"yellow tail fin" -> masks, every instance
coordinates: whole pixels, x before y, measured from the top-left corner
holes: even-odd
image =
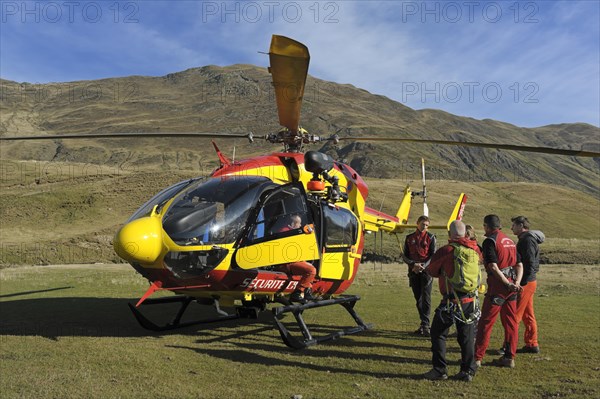
[[[450,223],[455,220],[461,220],[463,216],[465,205],[466,205],[467,197],[464,193],[461,193],[451,214],[447,224],[447,228],[449,229]]]
[[[403,198],[401,202],[398,210],[396,216],[399,220],[399,224],[407,224],[412,200],[412,192],[409,186],[407,185],[404,191]]]

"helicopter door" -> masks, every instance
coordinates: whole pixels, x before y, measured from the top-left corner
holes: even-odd
[[[332,207],[324,203],[322,204],[323,236],[323,253],[319,275],[322,278],[337,279],[347,280],[353,275],[354,263],[355,258],[361,255],[356,255],[356,245],[358,240],[359,228],[359,224],[355,215],[347,209]]]
[[[293,183],[277,188],[263,201],[255,219],[240,247],[235,254],[235,260],[238,266],[243,269],[250,269],[300,261],[310,261],[318,259],[320,255],[311,215],[308,211],[306,201],[306,195],[301,185],[297,183]]]

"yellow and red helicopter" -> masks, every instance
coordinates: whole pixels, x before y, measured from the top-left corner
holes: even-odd
[[[372,327],[359,317],[354,308],[360,296],[343,294],[354,282],[361,260],[366,232],[399,233],[415,226],[408,223],[411,202],[416,195],[426,196],[423,166],[423,191],[414,193],[407,185],[396,216],[385,214],[367,206],[368,187],[356,171],[318,151],[303,152],[305,145],[327,140],[337,142],[344,139],[335,135],[325,138],[310,134],[298,124],[310,57],[306,46],[286,37],[273,35],[269,55],[281,131],[263,136],[196,133],[121,133],[12,137],[2,137],[1,140],[131,137],[139,136],[200,137],[264,139],[269,142],[282,144],[285,151],[234,162],[227,158],[213,143],[221,165],[208,176],[185,180],[163,190],[138,209],[116,234],[113,243],[116,253],[150,282],[150,287],[136,305],[129,305],[138,322],[147,329],[159,331],[243,317],[255,317],[273,303],[282,305],[271,309],[274,323],[286,345],[295,348],[303,348],[319,342],[366,330]],[[356,326],[315,338],[302,317],[304,310],[337,304],[345,308],[356,322]],[[310,261],[318,272],[312,289],[320,299],[302,303],[291,303],[289,297],[301,278],[277,270],[274,266],[299,261]],[[391,140],[514,150],[585,156],[600,156],[591,152],[496,144],[401,138],[362,137],[350,140]],[[181,306],[170,323],[159,326],[141,314],[139,306],[178,302]],[[217,312],[217,317],[193,321],[181,321],[185,311],[192,302],[213,306]],[[292,313],[303,337],[295,337],[281,321],[285,313]],[[447,223],[462,217],[467,196],[461,193]],[[282,229],[292,215],[300,217],[302,222],[299,228]],[[149,298],[158,290],[172,291],[176,296]],[[235,308],[235,312],[224,312],[224,308]],[[430,228],[447,228],[443,225]]]

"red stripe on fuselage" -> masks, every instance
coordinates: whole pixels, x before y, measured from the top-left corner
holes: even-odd
[[[162,289],[182,291],[188,289],[196,291],[201,290],[198,286],[208,286],[204,291],[217,292],[221,291],[226,292],[238,291],[243,292],[252,292],[269,294],[280,293],[290,293],[294,291],[301,276],[289,276],[285,273],[258,269],[250,270],[215,270],[204,275],[185,279],[166,278],[164,270],[155,270],[147,269],[144,275],[151,281],[162,281]],[[313,283],[313,290],[321,294],[341,294],[352,284],[351,280],[318,280]],[[355,262],[355,269],[359,263]]]
[[[244,171],[272,166],[283,166],[282,159],[281,157],[292,157],[296,158],[296,162],[303,163],[303,154],[291,153],[276,153],[274,154],[238,161],[228,166],[224,166],[219,168],[212,173],[213,178],[225,175],[242,173]],[[299,156],[300,162],[298,159]]]

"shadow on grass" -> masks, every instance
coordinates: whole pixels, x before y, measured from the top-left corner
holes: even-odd
[[[416,345],[390,343],[390,340],[408,338],[407,334],[390,331],[369,330],[349,337],[344,337],[315,346],[306,351],[293,351],[286,347],[280,339],[279,334],[273,325],[271,312],[262,312],[257,319],[240,319],[189,327],[160,333],[145,330],[139,326],[128,308],[127,303],[134,303],[135,299],[115,298],[60,297],[5,300],[0,301],[0,313],[2,320],[0,324],[0,335],[39,336],[55,340],[61,337],[134,337],[153,336],[158,337],[169,334],[176,334],[194,336],[200,347],[196,350],[207,354],[218,353],[209,347],[214,343],[228,343],[245,352],[253,352],[260,351],[274,353],[285,351],[292,354],[298,353],[300,357],[322,357],[333,356],[346,359],[368,359],[388,362],[426,364],[426,360],[404,356],[369,353],[368,349],[386,346],[402,351],[423,350]],[[143,311],[148,317],[160,323],[168,322],[178,309],[178,304],[164,304],[160,309],[149,307]],[[191,305],[185,319],[199,319],[214,315],[213,311],[204,307]],[[311,332],[315,337],[331,334],[344,326],[310,324]],[[288,329],[301,338],[301,333],[293,323],[293,318],[289,317]],[[362,348],[364,353],[357,353],[350,348]],[[403,376],[410,379],[414,376]]]
[[[430,346],[430,340],[428,337],[416,336],[409,332],[390,330],[380,330],[376,328],[365,332],[365,335],[376,339],[376,341],[372,340],[368,341],[363,341],[352,343],[353,346],[372,347],[386,347],[399,350],[419,350],[424,346]]]
[[[134,299],[113,298],[62,297],[64,298],[43,298],[12,300],[0,302],[0,315],[2,315],[2,322],[0,326],[0,335],[41,336],[51,339],[68,336],[108,337],[141,336],[145,332],[137,324],[127,307],[127,303]]]
[[[2,321],[0,325],[0,335],[35,336],[41,336],[51,339],[70,336],[99,337],[122,337],[159,336],[159,334],[143,329],[137,322],[127,306],[128,303],[135,303],[137,299],[117,298],[60,297],[62,298],[44,298],[9,300],[0,301],[0,313]],[[178,304],[167,304],[160,309],[145,308],[144,313],[150,318],[160,323],[167,323],[175,314],[178,308]],[[189,312],[184,319],[205,317],[209,314],[214,317],[214,311],[203,309],[199,306],[190,306]],[[177,334],[194,335],[210,326],[200,328],[190,327],[172,331]],[[234,327],[239,321],[225,321],[215,325]]]
[[[257,349],[251,346],[247,350],[243,349],[224,349],[196,348],[184,346],[172,345],[171,348],[178,349],[183,349],[225,360],[245,364],[255,364],[269,366],[283,366],[297,368],[302,368],[314,371],[322,371],[328,373],[339,373],[369,376],[379,378],[391,378],[420,379],[422,374],[408,374],[388,372],[377,372],[360,369],[354,369],[314,364],[308,355],[313,354],[313,349],[292,360],[282,359],[278,354],[273,357],[254,352]],[[352,354],[341,352],[348,358],[357,359],[356,354]],[[325,351],[328,357],[336,356],[336,353],[329,351]],[[272,352],[276,352],[271,346],[264,346]],[[395,361],[399,361],[399,358],[394,358]]]
[[[319,345],[312,347],[308,350],[298,351],[292,352],[300,359],[313,357],[320,358],[334,357],[338,359],[384,361],[386,362],[397,363],[430,364],[430,361],[423,359],[393,355],[370,353],[359,353],[355,350],[344,350],[348,349],[360,347],[360,345],[354,345],[358,340],[342,339],[328,345]],[[277,352],[281,352],[277,348],[263,343],[236,343],[237,347],[254,351]]]
[[[273,324],[270,312],[260,313],[259,319],[238,319],[173,330],[173,334],[194,336],[199,347],[179,346],[166,346],[191,350],[197,353],[242,363],[292,366],[334,372],[365,375],[380,378],[395,378],[418,379],[421,375],[371,371],[313,364],[316,358],[333,358],[383,361],[394,364],[429,364],[427,360],[405,356],[374,353],[368,348],[388,345],[387,340],[396,336],[396,332],[379,332],[371,330],[318,345],[306,350],[296,351],[286,348]],[[64,337],[138,337],[151,336],[160,337],[170,332],[156,333],[141,329],[126,305],[136,301],[132,298],[103,298],[67,297],[63,298],[41,298],[6,300],[0,301],[0,335],[39,336],[54,340]],[[168,320],[175,314],[178,304],[168,304],[161,309],[143,309],[149,318]],[[311,325],[311,331],[316,336],[329,334],[341,327],[326,325]],[[199,306],[190,306],[190,318],[201,318],[212,312]],[[231,345],[231,349],[216,348],[214,344],[224,344]],[[281,359],[281,352],[287,352],[287,359]],[[407,345],[406,349],[419,350]],[[289,328],[295,333],[301,335],[299,331]],[[397,349],[403,349],[403,345],[397,345]]]
[[[128,308],[127,303],[135,303],[138,299],[128,298],[53,297],[47,298],[16,299],[0,301],[0,335],[33,336],[40,336],[51,339],[62,337],[122,337],[161,336],[173,334],[196,336],[203,344],[210,344],[214,342],[233,342],[245,338],[248,342],[264,339],[276,342],[274,345],[284,350],[288,348],[282,343],[274,326],[270,311],[261,313],[258,319],[235,319],[197,325],[161,332],[148,331],[142,328]],[[178,303],[155,306],[143,307],[142,312],[151,320],[160,325],[168,323],[174,316],[179,308]],[[217,316],[213,308],[191,304],[181,322],[211,318]],[[321,326],[316,326],[314,331],[319,334]]]
[[[48,289],[39,290],[27,291],[19,292],[10,294],[0,295],[0,298],[4,298],[34,294],[43,293],[61,290],[70,289],[75,288],[71,286],[67,286],[65,287],[60,287]]]

